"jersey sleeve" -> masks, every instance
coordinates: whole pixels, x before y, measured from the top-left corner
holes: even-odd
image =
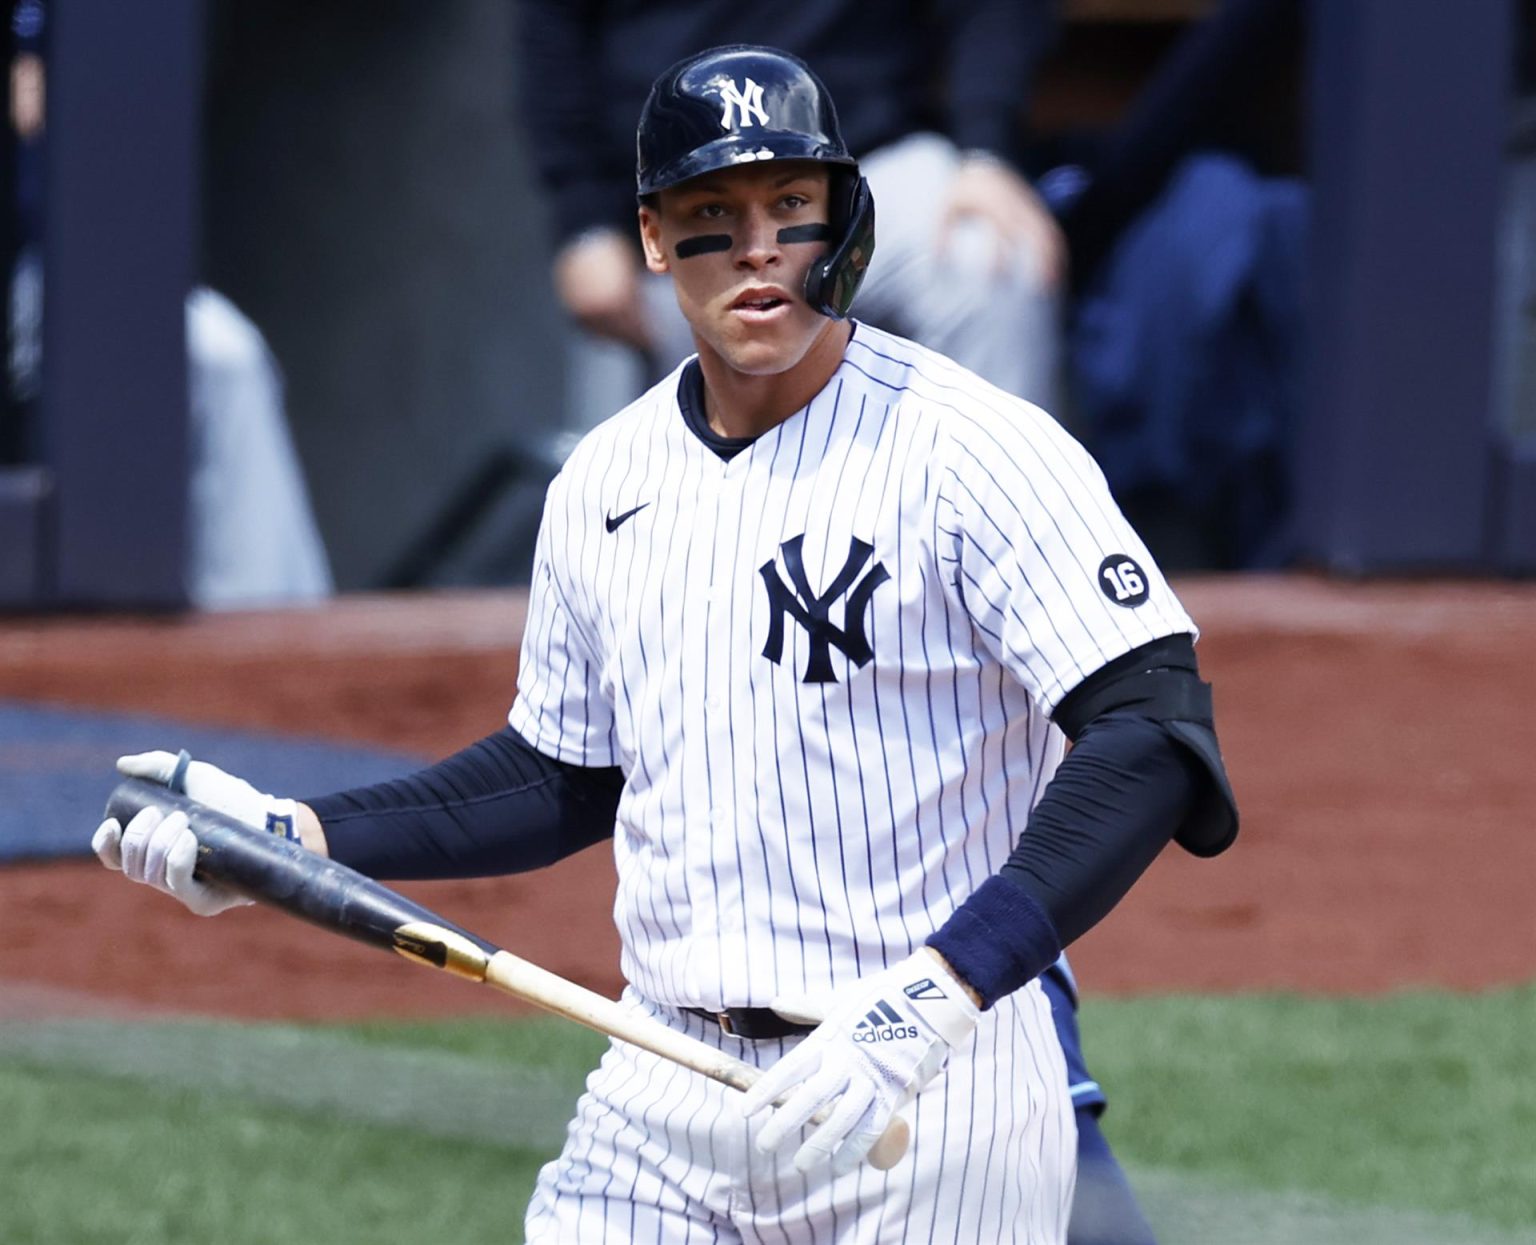
[[[962,422],[951,429],[936,492],[935,541],[954,570],[950,586],[979,634],[983,646],[1028,688],[1043,712],[1050,714],[1087,675],[1134,648],[1165,635],[1197,631],[1145,546],[1118,509],[1099,467],[1082,447],[1043,412],[1028,407],[1028,414]]]
[[[567,510],[562,477],[557,477],[549,492],[537,540],[527,616],[519,663],[517,694],[508,715],[508,724],[541,753],[576,766],[603,767],[619,764],[612,704],[601,688],[601,659],[592,640],[592,627],[574,607],[568,574],[576,567],[580,527]]]

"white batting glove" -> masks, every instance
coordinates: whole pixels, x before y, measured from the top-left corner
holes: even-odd
[[[147,884],[176,898],[196,915],[209,916],[253,901],[223,887],[198,881],[194,876],[198,845],[184,813],[178,810],[168,814],[151,805],[140,810],[124,829],[115,817],[104,820],[93,836],[92,849],[105,867],[121,871],[132,881]]]
[[[858,982],[797,1047],[771,1066],[743,1096],[742,1111],[750,1117],[781,1099],[759,1131],[755,1144],[762,1153],[776,1151],[823,1107],[830,1113],[797,1150],[793,1164],[804,1173],[829,1160],[834,1175],[850,1172],[862,1162],[895,1115],[942,1069],[951,1052],[969,1039],[981,1013],[966,991],[934,954],[921,949],[899,964]],[[814,1004],[798,995],[775,1000],[774,1011],[806,1023],[816,1018]]]
[[[183,760],[183,755],[164,751],[152,751],[118,758],[116,766],[120,774],[171,786],[196,801],[234,818],[251,827],[297,841],[296,801],[281,799],[259,791],[249,783],[207,762]]]

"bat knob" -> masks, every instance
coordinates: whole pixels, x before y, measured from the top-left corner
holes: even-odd
[[[910,1126],[905,1118],[899,1115],[893,1118],[871,1148],[868,1158],[870,1165],[877,1170],[886,1171],[895,1166],[906,1154],[910,1141]]]

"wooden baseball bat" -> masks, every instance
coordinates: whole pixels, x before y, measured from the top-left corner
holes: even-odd
[[[760,1076],[760,1070],[664,1024],[538,966],[462,928],[367,876],[291,842],[257,830],[162,785],[140,779],[125,779],[111,792],[105,812],[125,826],[135,813],[148,806],[184,812],[199,846],[195,875],[331,931],[397,953],[406,958],[494,988],[743,1091]],[[898,1115],[873,1146],[868,1161],[879,1170],[888,1170],[905,1154],[909,1140],[909,1125]]]

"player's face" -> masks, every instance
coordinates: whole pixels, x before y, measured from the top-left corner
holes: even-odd
[[[708,174],[660,192],[655,209],[641,207],[641,229],[648,267],[656,273],[671,273],[681,310],[691,326],[701,353],[712,352],[735,371],[750,375],[775,375],[793,368],[833,323],[806,304],[803,293],[807,269],[828,250],[824,228],[829,220],[829,178],[824,166],[810,162],[767,162]]]

